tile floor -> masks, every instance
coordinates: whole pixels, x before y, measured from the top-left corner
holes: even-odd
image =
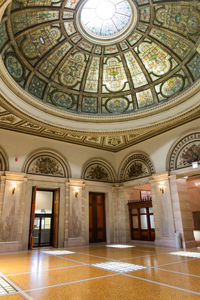
[[[188,250],[181,253],[173,249],[169,249],[149,247],[145,245],[129,244],[136,247],[130,247],[114,245],[111,248],[101,244],[84,247],[55,251],[54,249],[43,249],[24,252],[4,254],[0,254],[0,299],[16,300],[21,299],[63,300],[94,300],[116,300],[131,299],[153,300],[160,299],[165,300],[200,299],[200,249],[198,248]]]

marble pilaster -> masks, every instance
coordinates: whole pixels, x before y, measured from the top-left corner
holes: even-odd
[[[175,224],[176,232],[181,232],[183,246],[184,248],[195,247],[196,245],[194,238],[193,230],[194,230],[193,220],[192,213],[190,205],[189,193],[188,192],[187,179],[185,178],[181,178],[177,179],[175,175],[170,177],[171,190],[174,215]]]
[[[173,211],[171,195],[170,184],[168,176],[168,173],[157,174],[152,176],[152,180],[150,182],[151,186],[152,198],[152,202],[154,214],[155,232],[155,244],[159,246],[175,247],[175,228]],[[161,185],[164,188],[163,193],[160,189]]]
[[[24,195],[26,183],[26,174],[22,173],[9,172],[5,172],[5,176],[4,176],[2,181],[3,185],[1,185],[1,206],[0,229],[0,251],[4,251],[6,244],[10,250],[15,251],[21,249],[21,243],[23,227],[24,204],[25,198],[24,200]]]
[[[69,214],[69,226],[68,239],[65,243],[66,245],[71,246],[80,246],[86,243],[83,238],[82,230],[83,231],[84,230],[83,215],[83,209],[84,187],[84,181],[82,180],[74,179],[70,179],[69,182],[69,210],[68,208]]]

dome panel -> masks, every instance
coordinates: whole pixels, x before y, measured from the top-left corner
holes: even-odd
[[[164,82],[162,86],[161,91],[164,96],[169,97],[174,94],[181,90],[183,86],[184,82],[182,77],[178,76],[171,78],[165,82]]]

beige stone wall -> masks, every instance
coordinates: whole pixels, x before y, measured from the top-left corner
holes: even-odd
[[[89,244],[89,192],[104,192],[106,196],[106,234],[108,243],[125,243],[130,241],[130,233],[128,209],[127,205],[128,201],[136,199],[139,195],[134,187],[147,184],[151,184],[156,231],[156,245],[175,247],[175,233],[180,232],[183,239],[183,247],[189,247],[194,245],[191,203],[187,201],[191,196],[186,195],[186,189],[180,182],[179,177],[194,175],[192,168],[187,168],[180,171],[172,172],[171,176],[166,171],[166,161],[168,152],[174,141],[188,131],[197,128],[198,120],[183,126],[117,153],[112,153],[104,151],[61,142],[4,130],[0,130],[0,145],[6,154],[8,159],[9,170],[0,173],[0,251],[12,251],[28,248],[28,242],[32,186],[52,189],[61,188],[61,198],[59,230],[59,247]],[[143,151],[147,153],[154,164],[156,174],[149,178],[143,178],[119,184],[93,182],[80,179],[83,167],[86,161],[93,158],[101,158],[109,162],[117,174],[120,165],[126,156],[135,151]],[[43,148],[52,150],[60,154],[68,164],[71,171],[72,178],[56,178],[45,176],[23,174],[23,165],[31,153]],[[79,189],[79,194],[76,199],[74,192],[75,187]],[[159,185],[164,184],[165,190],[162,195]],[[11,193],[13,183],[17,186],[14,194]],[[197,168],[195,175],[200,173]]]
[[[189,181],[188,184],[188,195],[189,195],[191,211],[200,211],[200,175],[196,180],[192,180],[192,182]]]

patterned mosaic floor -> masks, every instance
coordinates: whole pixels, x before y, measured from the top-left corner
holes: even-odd
[[[50,300],[55,299],[86,300],[93,299],[98,300],[139,299],[152,300],[160,299],[165,300],[200,299],[200,248],[191,249],[187,251],[177,251],[173,249],[158,248],[138,245],[126,245],[136,247],[129,247],[117,245],[113,245],[109,247],[100,244],[91,246],[69,249],[48,249],[38,250],[8,254],[0,254],[0,299],[8,299],[12,300],[25,299],[46,299]]]

